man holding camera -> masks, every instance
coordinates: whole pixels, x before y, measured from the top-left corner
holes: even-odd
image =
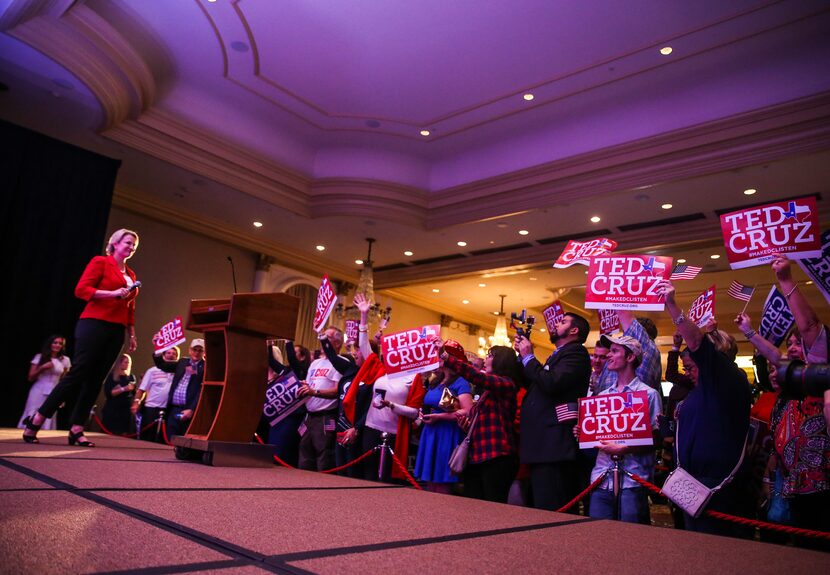
[[[517,333],[514,343],[523,363],[527,393],[521,407],[520,463],[529,464],[533,506],[540,509],[557,510],[578,494],[582,486],[578,457],[578,444],[572,432],[578,417],[578,398],[586,396],[591,372],[590,356],[584,345],[590,330],[588,320],[574,313],[566,313],[550,333],[550,340],[557,348],[543,365],[534,357],[532,344],[524,334]]]

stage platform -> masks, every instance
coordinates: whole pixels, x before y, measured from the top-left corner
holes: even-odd
[[[630,525],[418,491],[413,489],[283,468],[261,469],[223,468],[176,460],[170,447],[90,433],[88,437],[99,444],[94,450],[67,446],[66,432],[41,432],[39,446],[22,443],[20,430],[0,429],[0,573],[125,573],[152,574],[181,573],[402,574],[447,573],[451,574],[602,573],[641,575],[645,573],[743,573],[784,575],[830,573],[830,554],[646,526]]]

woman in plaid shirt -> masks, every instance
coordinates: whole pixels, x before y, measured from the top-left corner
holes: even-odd
[[[486,393],[475,407],[478,412],[478,419],[471,438],[469,461],[463,477],[465,495],[475,498],[506,503],[510,487],[518,468],[517,444],[513,424],[517,407],[516,395],[521,385],[522,366],[514,350],[504,346],[494,346],[488,351],[483,372],[478,371],[469,364],[461,361],[443,352],[441,356],[444,364],[472,384],[483,388]]]

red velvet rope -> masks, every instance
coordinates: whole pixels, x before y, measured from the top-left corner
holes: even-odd
[[[138,433],[122,434],[117,434],[107,429],[97,415],[93,413],[92,418],[105,434],[119,437],[132,438],[137,437],[139,433],[143,432],[150,428],[154,425],[156,425],[155,421],[149,423],[144,427]]]
[[[371,455],[374,449],[371,449],[356,459],[341,466],[326,470],[320,472],[329,474],[336,472],[354,465]],[[296,469],[296,468],[287,463],[274,454],[273,456],[275,461],[282,466],[291,469]],[[254,436],[255,440],[264,446],[265,442],[255,432]]]
[[[705,510],[704,513],[708,516],[718,519],[728,521],[735,523],[789,534],[826,540],[830,541],[830,533],[805,529],[752,519],[734,516],[716,511],[712,510]],[[651,491],[658,494],[662,493],[661,489],[635,474],[626,471],[627,475]]]
[[[595,489],[605,478],[609,471],[606,470],[590,485],[578,495],[566,504],[555,511],[560,512],[565,512],[568,510],[579,501],[585,497]]]
[[[418,490],[424,490],[415,480],[409,473],[406,468],[401,462],[397,456],[390,449],[390,453],[393,459],[393,461],[402,472],[407,480],[412,486]]]

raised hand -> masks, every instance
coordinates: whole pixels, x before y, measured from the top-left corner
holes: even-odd
[[[750,317],[745,313],[740,313],[734,320],[739,329],[742,333],[746,333],[752,329]]]
[[[776,276],[776,279],[780,282],[792,281],[790,262],[786,255],[779,253],[774,253],[771,266]]]
[[[353,302],[358,309],[361,313],[368,313],[371,306],[371,301],[365,297],[365,295],[361,293],[357,293],[354,297]]]

